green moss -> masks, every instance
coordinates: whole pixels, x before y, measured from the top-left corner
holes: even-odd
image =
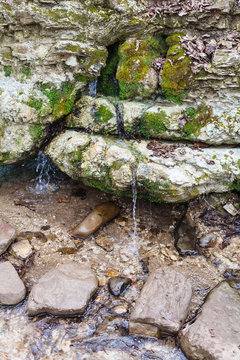
[[[114,96],[118,95],[119,91],[118,85],[116,83],[116,73],[119,60],[118,50],[119,44],[120,43],[116,43],[108,48],[108,56],[106,62],[106,66],[102,69],[101,74],[98,80],[98,92],[99,92],[107,96]]]
[[[164,122],[168,120],[168,117],[165,111],[159,111],[158,113],[154,113],[146,112],[145,113],[142,118],[140,124],[140,134],[148,138],[155,136],[161,133],[166,131],[167,129],[164,123]]]
[[[10,159],[11,159],[12,156],[10,152],[0,152],[0,166],[6,165],[6,162]]]
[[[232,182],[229,187],[231,191],[232,190],[235,190],[239,192],[240,192],[240,182],[237,180],[236,180]]]
[[[6,77],[9,77],[11,75],[12,71],[12,67],[10,66],[4,66],[4,73]]]
[[[121,99],[132,98],[139,96],[146,98],[150,96],[154,92],[155,88],[150,85],[146,85],[146,78],[151,68],[152,63],[154,59],[160,56],[163,51],[162,46],[157,38],[149,35],[145,38],[141,39],[133,39],[129,40],[122,44],[119,48],[119,63],[116,75],[116,77],[119,83],[120,92],[119,95]]]
[[[37,124],[31,124],[29,127],[29,132],[31,136],[33,141],[35,142],[39,140],[42,136],[43,134],[43,130],[41,125]]]
[[[180,45],[180,37],[178,33],[176,40],[172,34],[169,41],[167,37],[166,42],[171,45],[168,50],[165,64],[163,68],[162,75],[162,80],[161,85],[162,91],[165,97],[175,103],[181,104],[184,96],[191,87],[193,83],[194,77],[191,68],[192,61],[191,58],[185,55],[183,50]],[[174,43],[177,41],[178,39],[178,43]]]
[[[58,119],[70,113],[73,107],[75,99],[76,99],[77,93],[75,89],[75,84],[66,82],[64,84],[63,82],[61,89],[57,89],[48,84],[43,84],[40,88],[43,93],[47,96],[50,102],[50,105],[53,110],[52,114],[55,119]]]
[[[186,115],[191,118],[193,118],[196,112],[194,108],[190,107],[189,107],[185,109]]]
[[[27,101],[27,105],[37,110],[40,110],[42,108],[43,102],[42,100],[33,99],[33,97],[28,103]]]
[[[113,116],[112,112],[105,106],[101,104],[95,112],[94,117],[95,117],[94,122],[97,123],[104,123],[109,121]]]
[[[197,136],[198,136],[201,129],[203,127],[210,122],[211,122],[217,119],[212,113],[212,111],[211,107],[207,106],[204,104],[200,104],[197,108],[190,111],[190,112],[192,119],[185,124],[182,130],[184,135],[186,138],[190,137],[190,139],[192,135]],[[187,113],[187,108],[186,111]]]
[[[30,67],[23,66],[22,69],[23,74],[28,78],[31,77],[31,72],[29,68]]]

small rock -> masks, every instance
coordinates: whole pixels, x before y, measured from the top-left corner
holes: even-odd
[[[190,282],[180,273],[170,268],[164,267],[158,269],[151,273],[141,292],[139,299],[137,300],[135,308],[131,314],[129,327],[130,327],[130,335],[138,335],[158,337],[162,334],[176,334],[182,325],[187,315],[192,294],[192,288]]]
[[[113,277],[109,279],[108,286],[110,293],[115,296],[119,296],[121,294],[131,285],[132,281],[131,279],[125,277],[117,276],[118,277]]]
[[[69,195],[63,195],[58,197],[58,202],[61,203],[69,203],[71,200],[71,196]]]
[[[74,262],[69,262],[58,267],[58,268],[51,270],[41,277],[37,284],[33,286],[32,290],[29,296],[28,305],[28,311],[30,315],[34,315],[45,312],[55,315],[61,315],[82,314],[86,308],[90,299],[97,290],[98,284],[96,277],[92,270],[88,267]]]
[[[119,275],[119,272],[117,270],[113,269],[107,269],[105,272],[105,274],[109,277],[115,277]]]
[[[112,238],[108,237],[101,237],[96,239],[96,244],[100,246],[102,248],[108,252],[110,252],[114,249],[113,242]]]
[[[119,214],[120,210],[114,203],[110,202],[106,202],[104,203],[99,205],[95,207],[95,209],[73,230],[72,235],[74,236],[81,237],[85,238],[92,234],[100,227],[106,223],[111,220]]]
[[[216,244],[217,238],[216,234],[212,233],[208,233],[210,234],[207,234],[201,237],[199,241],[199,246],[202,248],[211,248],[215,246]]]
[[[229,213],[230,215],[235,216],[238,214],[238,211],[232,203],[228,203],[224,205],[223,204],[223,209]]]
[[[240,333],[240,323],[238,320],[240,317],[240,298],[238,292],[229,286],[226,282],[223,282],[213,289],[208,296],[199,314],[194,323],[190,324],[187,324],[180,334],[180,343],[183,351],[189,359],[198,360],[240,360],[240,349],[239,345]]]
[[[7,249],[14,239],[16,235],[16,231],[15,230],[12,226],[7,223],[5,223],[0,220],[0,254],[1,254]]]
[[[21,240],[16,242],[11,245],[10,253],[14,256],[23,260],[27,259],[33,252],[31,245],[27,239],[23,240]]]
[[[2,263],[0,263],[0,304],[3,305],[14,305],[18,303],[24,299],[26,294],[26,290],[24,284],[20,278],[19,277],[15,269],[9,261]]]
[[[119,314],[120,315],[125,314],[128,310],[128,304],[123,304],[125,305],[119,305],[115,306],[112,310],[115,314]]]

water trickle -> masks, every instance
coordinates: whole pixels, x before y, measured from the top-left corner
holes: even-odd
[[[138,251],[137,236],[137,226],[136,213],[137,195],[137,190],[136,173],[136,169],[134,164],[132,167],[132,185],[133,203],[133,219],[134,223],[133,238],[133,250],[134,254],[138,255]]]
[[[45,155],[42,151],[39,151],[37,158],[35,159],[36,165],[36,172],[37,176],[36,177],[33,181],[34,181],[35,185],[34,187],[30,187],[31,192],[32,191],[36,194],[42,194],[50,190],[54,190],[58,188],[57,181],[53,180],[57,180],[59,171],[52,162],[49,157]],[[51,182],[54,181],[53,183]]]
[[[89,84],[89,96],[91,96],[95,98],[97,97],[97,86],[98,80],[96,79],[92,81]]]
[[[124,138],[125,138],[125,133],[123,120],[122,115],[119,108],[119,105],[116,105],[115,107],[116,111],[117,121],[117,125],[119,137]]]

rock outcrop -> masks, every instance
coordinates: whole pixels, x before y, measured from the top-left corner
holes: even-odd
[[[34,315],[45,312],[55,315],[61,315],[82,314],[86,308],[91,298],[96,291],[98,286],[98,283],[95,275],[89,267],[72,262],[61,265],[55,269],[49,271],[39,279],[38,283],[34,285],[29,296],[28,303],[28,310],[29,314]]]
[[[68,1],[16,1],[0,2],[1,18],[0,67],[0,166],[25,160],[32,156],[53,137],[58,124],[81,131],[90,131],[104,135],[113,135],[112,143],[119,147],[117,136],[185,141],[198,141],[213,145],[234,145],[239,143],[240,137],[239,120],[240,102],[239,79],[240,53],[240,12],[239,1],[235,0],[193,2],[181,1],[178,5],[174,3],[134,0],[114,1],[88,0],[84,2]],[[76,178],[89,179],[87,184],[100,187],[106,191],[126,192],[131,183],[131,166],[138,168],[139,193],[146,189],[146,178],[152,188],[146,192],[153,199],[172,201],[184,200],[209,191],[227,191],[237,179],[235,156],[238,150],[234,148],[206,150],[207,170],[202,171],[201,157],[196,157],[190,146],[182,145],[187,154],[196,160],[186,166],[173,158],[174,168],[162,158],[164,168],[158,171],[147,155],[139,168],[141,157],[135,163],[132,159],[122,167],[122,150],[116,158],[115,164],[109,176],[109,165],[101,163],[101,167],[89,173],[87,158],[84,173],[70,170],[72,165],[66,157],[60,168]],[[221,166],[214,167],[215,152]],[[197,185],[191,173],[197,170],[195,177],[200,180]],[[102,158],[100,146],[95,159]],[[176,183],[172,175],[173,170],[180,183]],[[134,154],[141,155],[134,144]],[[216,189],[216,178],[221,180]],[[188,175],[180,176],[180,170]],[[57,138],[50,147],[54,147]],[[224,166],[224,172],[219,169]]]
[[[166,201],[171,202],[189,199],[201,194],[212,192],[226,192],[237,186],[240,173],[239,162],[240,150],[236,148],[232,149],[228,147],[214,148],[209,147],[205,148],[197,145],[188,146],[187,144],[151,141],[119,140],[109,137],[98,136],[67,130],[52,141],[46,151],[55,164],[64,172],[76,180],[82,180],[85,184],[97,187],[104,191],[132,197],[132,191],[133,171],[135,177],[139,197],[145,197],[157,201]]]
[[[240,297],[237,291],[233,289],[225,282],[223,282],[211,291],[198,316],[194,323],[185,325],[187,326],[181,331],[180,338],[180,343],[183,350],[187,357],[194,360],[231,360],[239,359],[240,355],[239,343],[240,329],[239,321],[235,321],[240,317]]]
[[[151,273],[141,292],[140,296],[131,315],[129,327],[131,335],[138,335],[158,337],[165,334],[176,334],[182,325],[187,315],[192,293],[191,283],[180,273],[170,268],[160,268]]]

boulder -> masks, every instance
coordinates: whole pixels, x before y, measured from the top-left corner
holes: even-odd
[[[16,231],[11,225],[0,220],[0,254],[1,254],[7,249],[14,239],[16,235]]]
[[[26,290],[24,284],[20,278],[19,278],[18,274],[13,266],[10,262],[6,261],[7,262],[0,263],[0,305],[14,305],[18,303],[24,299],[26,294]]]
[[[240,348],[239,344],[240,334],[240,324],[238,320],[240,317],[240,297],[238,292],[229,286],[226,282],[222,282],[210,292],[195,321],[192,323],[187,324],[180,334],[180,344],[182,349],[188,358],[194,360],[238,360],[240,357]]]
[[[132,187],[133,177],[135,177],[138,196],[147,198],[153,201],[165,201],[169,202],[186,201],[199,195],[214,192],[222,193],[238,187],[238,180],[240,176],[239,160],[240,148],[218,147],[203,147],[197,144],[193,145],[182,143],[172,143],[155,140],[151,141],[141,140],[120,140],[109,136],[107,137],[82,133],[72,130],[67,130],[55,138],[46,149],[46,153],[60,169],[74,179],[82,180],[87,185],[99,188],[100,190],[126,196],[132,196]]]
[[[140,294],[130,318],[129,329],[131,335],[137,335],[158,337],[164,334],[176,334],[182,326],[187,315],[192,294],[192,288],[190,282],[180,273],[170,268],[163,267],[158,269],[151,273]]]
[[[28,312],[30,315],[34,315],[45,312],[55,315],[63,315],[82,314],[86,308],[91,298],[98,288],[98,282],[96,276],[89,267],[72,262],[61,265],[61,266],[49,271],[39,279],[39,281],[33,287],[29,296],[28,303]]]
[[[81,237],[85,238],[92,234],[100,227],[106,223],[111,220],[119,214],[120,210],[114,203],[110,202],[106,202],[104,203],[99,205],[95,207],[93,211],[89,213],[87,217],[77,226],[76,226],[72,232],[72,235],[77,237]]]

